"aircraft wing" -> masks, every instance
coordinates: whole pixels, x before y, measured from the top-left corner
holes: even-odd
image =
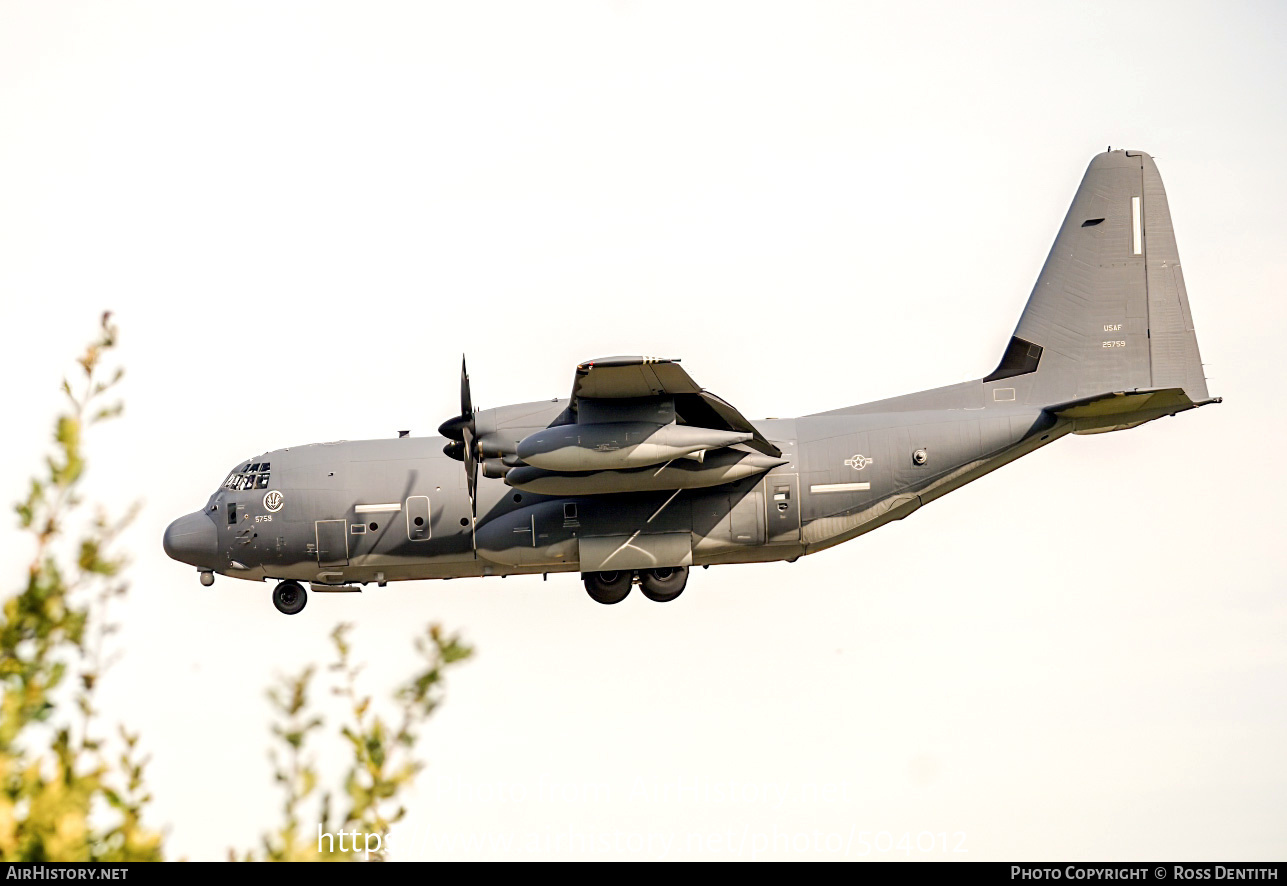
[[[582,400],[595,401],[596,421],[605,413],[612,415],[615,400],[634,402],[618,405],[623,418],[641,401],[673,399],[676,420],[679,424],[753,434],[744,445],[775,458],[781,457],[781,451],[771,443],[732,405],[697,385],[675,359],[634,356],[617,356],[588,361],[577,366],[569,408],[580,422]]]

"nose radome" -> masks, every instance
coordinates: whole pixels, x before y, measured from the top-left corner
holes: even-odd
[[[163,546],[167,555],[173,559],[198,567],[217,568],[218,538],[216,526],[204,512],[195,512],[179,518],[171,523],[164,532]]]

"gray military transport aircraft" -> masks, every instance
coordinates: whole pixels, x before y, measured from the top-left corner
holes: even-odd
[[[620,603],[636,582],[649,600],[668,602],[683,592],[691,566],[798,559],[866,533],[1065,435],[1117,431],[1217,401],[1208,395],[1163,184],[1149,154],[1112,149],[1093,158],[998,367],[982,379],[798,418],[748,421],[733,406],[697,385],[675,359],[618,356],[577,365],[570,398],[475,410],[462,361],[461,413],[438,428],[441,435],[305,445],[268,452],[239,463],[202,509],[172,522],[163,536],[168,556],[196,567],[205,586],[218,573],[254,581],[277,580],[272,601],[282,613],[296,614],[306,606],[305,581],[316,592],[354,591],[372,582],[580,571],[589,596],[602,604]]]

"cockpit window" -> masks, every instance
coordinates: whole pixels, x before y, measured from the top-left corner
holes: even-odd
[[[270,480],[270,463],[250,463],[229,475],[221,487],[233,491],[260,489],[268,488]]]

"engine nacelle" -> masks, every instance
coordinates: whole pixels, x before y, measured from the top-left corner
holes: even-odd
[[[659,469],[652,467],[622,471],[599,471],[587,473],[562,473],[529,466],[511,468],[505,477],[506,485],[535,494],[571,496],[703,488],[734,482],[787,463],[788,459],[776,458],[755,452],[726,449],[709,455],[701,462],[685,459],[674,460]]]
[[[528,465],[550,471],[575,472],[630,469],[649,466],[752,440],[752,434],[673,424],[661,425],[644,422],[616,422],[612,423],[560,425],[539,430],[519,441],[516,454]]]

